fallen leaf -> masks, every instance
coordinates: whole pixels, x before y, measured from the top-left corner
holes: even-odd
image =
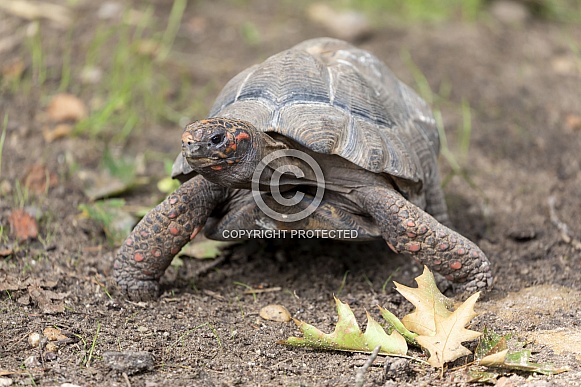
[[[487,357],[501,352],[507,349],[507,341],[511,338],[510,334],[503,336],[496,334],[496,333],[485,328],[483,334],[475,351],[475,360],[479,361]]]
[[[15,252],[14,251],[12,248],[0,247],[0,257],[6,257],[11,255]]]
[[[43,137],[46,142],[50,143],[58,139],[66,137],[71,134],[73,130],[73,126],[69,124],[59,124],[52,128],[44,127],[42,131]]]
[[[512,352],[508,351],[502,368],[508,368],[512,370],[517,370],[540,373],[546,375],[551,375],[566,372],[570,370],[568,367],[557,368],[547,363],[536,363],[530,361],[531,351],[527,349],[521,349],[523,350]]]
[[[28,278],[21,280],[17,278],[0,271],[0,291],[8,290],[12,291],[23,290],[27,290],[27,294],[21,296],[17,298],[17,302],[24,305],[28,305],[31,299],[38,304],[43,313],[50,314],[59,313],[64,311],[64,303],[61,301],[70,294],[68,293],[57,293],[48,289],[56,287],[59,281],[55,280],[41,280],[37,278]]]
[[[530,361],[531,351],[523,348],[523,344],[513,340],[510,348],[508,344],[511,334],[502,336],[497,334],[491,330],[484,329],[483,335],[475,351],[475,359],[478,364],[483,366],[540,373],[546,375],[550,375],[569,371],[569,367],[558,368],[546,363],[535,363]]]
[[[435,335],[420,335],[416,337],[416,341],[424,348],[428,350],[431,355],[427,362],[434,367],[443,367],[445,363],[455,360],[460,357],[472,354],[468,349],[460,344],[464,342],[473,340],[481,336],[480,332],[464,329],[476,315],[473,308],[480,294],[479,292],[471,296],[452,313],[448,316],[444,317],[440,314],[434,314],[435,331]]]
[[[61,301],[70,293],[56,293],[52,291],[43,289],[42,284],[38,281],[33,281],[28,287],[28,292],[32,300],[36,302],[43,313],[48,314],[53,314],[60,313],[64,312],[64,302]]]
[[[24,60],[21,58],[16,58],[2,64],[1,70],[0,70],[2,74],[2,78],[9,81],[13,80],[18,81],[26,68]]]
[[[417,345],[415,338],[419,335],[416,333],[414,333],[408,330],[403,324],[394,314],[389,311],[378,305],[378,307],[382,316],[392,328],[399,332],[406,340],[410,344]]]
[[[21,305],[30,305],[31,301],[30,295],[28,294],[24,294],[22,295],[16,299],[16,302]]]
[[[46,111],[49,118],[54,122],[71,121],[79,121],[87,116],[87,110],[84,102],[74,95],[68,94],[58,94],[53,97],[49,103]]]
[[[382,327],[367,313],[368,323],[364,334],[359,327],[352,311],[348,305],[335,298],[337,311],[339,318],[334,331],[330,334],[326,334],[315,327],[300,320],[294,320],[300,330],[303,334],[304,338],[291,337],[278,343],[292,346],[307,347],[322,349],[370,353],[378,346],[380,346],[379,354],[390,355],[405,355],[407,351],[407,345],[405,340],[395,329],[389,336]]]
[[[200,16],[194,16],[187,21],[186,26],[187,30],[191,33],[197,35],[203,34],[206,30],[208,25],[208,21],[207,18]]]
[[[408,287],[395,282],[396,290],[401,294],[417,308],[414,311],[401,319],[403,325],[409,330],[418,334],[429,336],[436,334],[436,316],[439,318],[446,318],[452,313],[448,308],[452,307],[453,302],[442,294],[437,287],[433,275],[425,265],[422,275],[414,279],[419,286],[415,288]]]
[[[567,129],[571,131],[576,130],[581,130],[581,116],[572,114],[569,114],[566,118],[565,125]]]
[[[29,169],[24,180],[24,186],[33,192],[39,195],[44,194],[48,191],[48,189],[58,185],[58,179],[57,175],[49,170],[41,164],[34,164]]]
[[[468,368],[468,378],[469,376],[468,383],[475,383],[477,382],[482,383],[496,384],[496,380],[501,375],[498,373],[492,372],[474,368]]]
[[[36,239],[38,236],[38,226],[36,220],[29,214],[23,209],[17,209],[12,211],[9,216],[9,222],[13,236],[20,241],[25,241],[29,239]]]
[[[0,293],[7,290],[9,291],[22,290],[27,288],[28,284],[26,281],[23,281],[18,278],[8,274],[5,272],[0,270]]]
[[[69,337],[63,334],[60,329],[55,327],[49,326],[50,327],[46,327],[43,331],[44,336],[49,340],[52,341],[67,340],[70,338]]]
[[[189,243],[184,247],[180,253],[180,255],[185,255],[189,257],[193,257],[197,259],[210,259],[218,257],[222,252],[222,248],[229,246],[237,242],[225,241],[219,241],[204,239],[197,241],[193,243]]]
[[[289,322],[292,318],[289,312],[284,306],[275,304],[271,304],[260,309],[259,316],[266,320],[278,322]]]

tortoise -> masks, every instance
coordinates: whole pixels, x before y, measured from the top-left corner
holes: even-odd
[[[159,292],[159,280],[175,255],[202,230],[209,239],[245,238],[267,231],[323,231],[337,239],[384,239],[393,251],[407,253],[445,278],[457,292],[466,293],[489,289],[492,284],[491,268],[487,258],[477,245],[450,228],[437,165],[440,142],[435,121],[426,102],[400,80],[374,55],[340,40],[320,38],[303,42],[243,71],[228,82],[217,98],[207,118],[187,125],[182,136],[182,151],[174,163],[172,176],[181,180],[182,185],[140,221],[118,251],[112,272],[119,291],[131,300],[155,299]],[[331,231],[350,230],[350,234]]]

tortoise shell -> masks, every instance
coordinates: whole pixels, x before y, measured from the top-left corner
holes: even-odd
[[[368,171],[387,174],[396,178],[397,184],[402,191],[421,195],[420,191],[427,186],[438,183],[436,160],[439,149],[439,138],[435,121],[427,104],[410,88],[403,83],[375,56],[340,40],[328,38],[318,38],[301,43],[241,72],[228,82],[217,98],[208,116],[234,118],[247,121],[263,132],[273,132],[287,137],[317,153],[337,155]],[[177,177],[192,174],[192,170],[180,154],[175,162],[172,176]]]

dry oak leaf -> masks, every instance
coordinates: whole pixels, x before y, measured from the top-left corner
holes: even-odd
[[[414,311],[401,319],[403,324],[407,329],[420,335],[424,335],[431,336],[436,334],[436,322],[438,317],[440,319],[448,317],[452,312],[448,309],[454,304],[452,300],[444,296],[438,289],[433,275],[425,265],[422,275],[414,279],[419,286],[415,288],[408,287],[395,282],[396,290],[401,294],[417,308]]]
[[[73,126],[65,123],[57,124],[54,128],[50,128],[46,126],[42,128],[42,132],[44,140],[48,143],[54,142],[56,140],[69,136],[73,131]]]
[[[41,164],[33,164],[28,171],[24,181],[24,184],[26,188],[39,195],[46,193],[48,189],[58,185],[58,179],[57,175],[53,172],[49,170]]]
[[[50,314],[63,313],[65,309],[63,299],[69,295],[69,293],[59,293],[49,290],[43,289],[43,287],[51,287],[46,284],[39,281],[33,281],[28,287],[28,293],[32,299],[36,302],[43,313]]]
[[[15,238],[20,241],[25,241],[29,239],[36,239],[38,236],[38,226],[36,220],[27,212],[23,209],[18,209],[11,211],[9,217],[9,221],[12,233]]]
[[[452,313],[447,318],[437,314],[434,316],[436,331],[436,335],[421,335],[416,337],[416,341],[430,352],[429,364],[435,367],[442,367],[446,363],[472,353],[460,343],[470,341],[482,336],[480,332],[473,331],[465,328],[476,315],[473,308],[481,292],[479,292],[471,296]]]
[[[87,110],[84,102],[74,95],[68,94],[57,94],[51,100],[46,111],[50,119],[55,122],[70,121],[79,121],[87,116]]]

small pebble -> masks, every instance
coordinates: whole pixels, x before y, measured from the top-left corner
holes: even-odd
[[[522,24],[530,18],[530,12],[525,2],[510,0],[497,0],[492,2],[490,9],[490,13],[499,21],[506,24]]]
[[[110,369],[125,373],[129,375],[135,374],[144,371],[153,369],[154,365],[154,358],[150,352],[142,351],[126,351],[120,352],[114,351],[111,351],[103,353],[103,361]]]
[[[1,181],[0,182],[0,195],[7,195],[12,193],[12,184],[7,180],[3,180]]]
[[[526,242],[534,239],[538,236],[536,230],[529,226],[521,226],[519,227],[515,227],[508,231],[508,235],[510,238],[518,242]]]
[[[333,37],[351,41],[361,39],[367,36],[371,33],[371,27],[367,17],[363,14],[354,10],[337,10],[325,3],[321,2],[317,2],[310,5],[307,9],[307,15],[309,19],[325,27]]]
[[[123,4],[119,2],[111,1],[103,2],[97,11],[98,18],[103,19],[112,19],[118,17],[123,13]]]
[[[103,75],[103,71],[100,68],[92,66],[89,66],[82,69],[80,75],[80,79],[82,83],[87,84],[95,84],[99,83],[102,79]]]
[[[11,386],[13,384],[13,380],[9,378],[1,377],[0,378],[0,387]]]
[[[36,368],[41,366],[41,364],[37,358],[36,356],[30,356],[24,360],[24,364],[27,369]]]
[[[39,344],[42,336],[37,332],[33,332],[29,334],[28,341],[31,347],[36,348],[34,347],[38,347]]]
[[[50,342],[46,344],[45,349],[46,351],[51,352],[57,352],[58,350],[58,346],[55,344],[51,342]]]
[[[281,322],[287,322],[291,320],[291,316],[287,309],[283,306],[275,304],[271,304],[264,307],[260,310],[259,314],[263,319],[272,321]]]

